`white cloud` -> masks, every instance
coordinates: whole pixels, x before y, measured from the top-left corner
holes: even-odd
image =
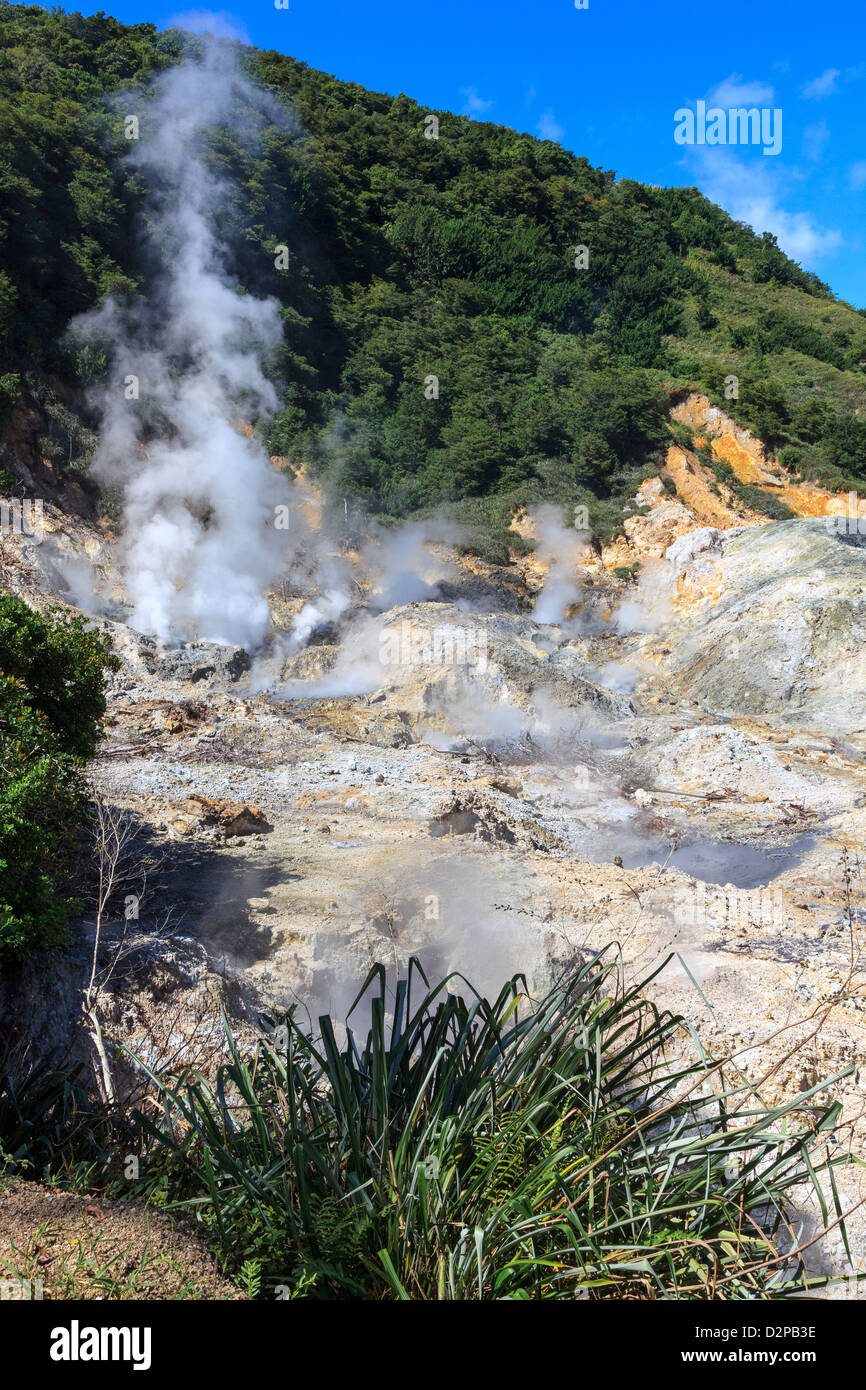
[[[826,122],[822,121],[805,127],[803,134],[802,149],[804,155],[811,160],[819,159],[830,138],[830,131]]]
[[[479,115],[489,110],[494,104],[493,100],[488,100],[481,97],[476,87],[473,86],[461,89],[461,94],[465,100],[463,113],[467,115]]]
[[[851,167],[849,179],[851,188],[856,191],[866,188],[866,161],[859,161]]]
[[[564,129],[556,120],[552,111],[549,107],[542,115],[537,124],[536,129],[543,140],[559,141],[565,133]]]
[[[250,37],[242,19],[226,11],[190,10],[177,13],[171,16],[166,23],[166,28],[179,28],[198,34],[209,33],[219,37],[237,40],[246,44],[250,44]]]
[[[785,173],[764,163],[747,162],[728,149],[691,147],[685,161],[693,166],[699,186],[706,196],[724,208],[734,219],[750,225],[758,235],[767,230],[775,235],[783,251],[809,269],[843,245],[843,237],[837,229],[822,227],[809,212],[792,212],[782,206],[781,201],[786,192]]]
[[[840,70],[835,68],[829,68],[817,77],[806,83],[802,89],[802,96],[807,99],[821,99],[834,93],[840,76]]]
[[[707,95],[707,106],[731,108],[767,105],[774,100],[774,88],[769,84],[758,81],[744,82],[742,75],[732,73]]]

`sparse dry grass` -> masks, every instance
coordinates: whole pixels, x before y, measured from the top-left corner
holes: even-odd
[[[243,1298],[243,1294],[217,1271],[216,1262],[198,1235],[181,1226],[173,1226],[163,1214],[146,1204],[90,1198],[16,1178],[0,1178],[0,1285],[16,1279],[42,1282],[42,1297],[52,1300],[173,1300],[206,1299],[229,1300]]]

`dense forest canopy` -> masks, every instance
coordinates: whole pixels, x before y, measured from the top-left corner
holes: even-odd
[[[306,462],[369,510],[394,515],[460,502],[463,514],[534,496],[587,503],[600,526],[621,513],[621,501],[658,459],[673,394],[701,388],[781,452],[783,462],[832,486],[866,488],[866,375],[866,319],[782,253],[771,235],[757,236],[691,188],[651,188],[589,165],[557,144],[339,81],[289,57],[236,45],[241,64],[293,111],[288,129],[272,125],[254,150],[226,129],[213,133],[209,159],[232,180],[237,194],[224,228],[230,272],[246,291],[277,296],[285,322],[284,348],[269,366],[282,406],[266,427],[271,452]],[[199,43],[192,35],[1,1],[0,6],[0,425],[24,392],[46,409],[50,434],[69,440],[69,461],[85,472],[95,421],[87,418],[84,390],[101,368],[65,335],[70,320],[110,294],[146,293],[147,271],[141,237],[142,175],[124,164],[123,122],[109,94],[140,88]],[[724,378],[738,375],[739,399],[723,399]],[[289,267],[276,269],[275,248],[289,247]],[[439,139],[427,139],[429,113],[438,116]]]

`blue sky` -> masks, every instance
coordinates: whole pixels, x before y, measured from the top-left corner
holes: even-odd
[[[580,11],[571,0],[288,0],[287,10],[265,0],[243,9],[192,9],[158,0],[136,0],[110,5],[81,6],[87,14],[106,8],[120,20],[230,32],[260,47],[277,49],[340,78],[393,94],[404,92],[430,108],[446,108],[559,141],[594,164],[651,184],[696,185],[740,220],[777,235],[781,247],[857,307],[866,307],[866,8],[859,0],[730,0],[690,5],[679,0],[592,0]],[[766,157],[760,146],[685,146],[674,143],[675,112],[703,100],[721,109],[748,105],[782,110],[782,151]]]

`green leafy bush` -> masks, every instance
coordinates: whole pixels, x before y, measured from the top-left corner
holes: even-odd
[[[76,832],[85,823],[87,800],[83,776],[85,762],[95,751],[105,710],[104,674],[118,663],[108,652],[107,640],[87,629],[84,618],[57,614],[45,618],[18,599],[3,595],[0,599],[0,881],[0,962],[60,942],[75,904],[62,885],[76,846]]]
[[[0,376],[0,426],[6,425],[20,396],[21,380],[19,375],[12,373],[7,373]]]

